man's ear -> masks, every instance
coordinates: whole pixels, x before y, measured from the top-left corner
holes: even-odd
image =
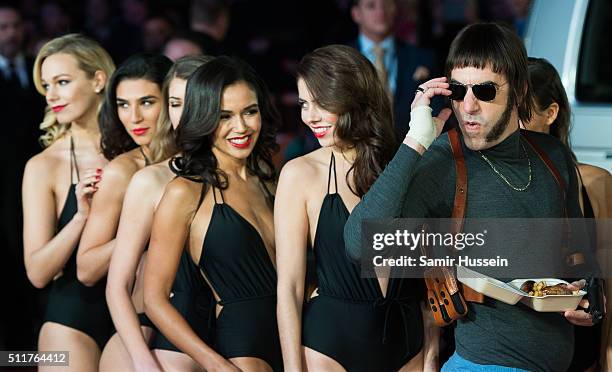
[[[93,80],[94,86],[94,90],[96,93],[100,93],[104,88],[106,84],[108,78],[105,72],[101,70],[97,70],[94,75]]]
[[[559,110],[559,106],[556,102],[552,102],[544,111],[544,115],[546,119],[546,124],[549,126],[555,121],[558,115]]]

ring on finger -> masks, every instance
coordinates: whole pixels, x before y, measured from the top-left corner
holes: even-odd
[[[424,89],[424,88],[420,86],[416,88],[416,93],[425,93],[426,89]]]

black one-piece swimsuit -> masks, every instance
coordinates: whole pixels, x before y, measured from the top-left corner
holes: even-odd
[[[113,332],[112,322],[105,298],[106,277],[100,280],[92,287],[84,286],[77,278],[76,258],[77,252],[76,247],[63,268],[63,274],[52,282],[44,317],[44,322],[55,322],[81,331],[92,337],[101,351]],[[69,223],[78,210],[77,200],[75,192],[75,184],[71,184],[68,195],[59,218],[57,232]],[[79,181],[79,172],[75,154],[73,141],[71,137],[70,142],[70,154],[71,182],[73,170],[76,170],[77,182]]]
[[[219,189],[223,203],[218,203],[213,189],[215,202],[210,223],[204,239],[202,251],[198,265],[220,299],[219,304],[223,306],[215,325],[215,348],[224,358],[252,357],[261,359],[268,363],[274,371],[282,371],[283,368],[276,314],[276,296],[277,274],[263,240],[257,230],[243,217],[224,201],[222,193]]]
[[[396,371],[418,353],[422,349],[423,328],[419,302],[423,297],[422,286],[419,282],[406,279],[390,280],[386,298],[382,293],[378,280],[374,278],[361,278],[359,265],[351,261],[346,255],[343,232],[349,213],[341,197],[337,192],[335,159],[332,153],[329,170],[327,194],[323,201],[318,219],[313,248],[315,257],[319,295],[311,299],[305,306],[303,313],[302,342],[304,346],[331,357],[349,372]],[[330,184],[333,169],[336,192],[330,195]]]

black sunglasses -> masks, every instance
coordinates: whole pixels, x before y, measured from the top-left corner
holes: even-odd
[[[462,101],[466,95],[468,87],[471,87],[473,93],[476,98],[482,101],[490,101],[494,100],[496,96],[497,90],[500,86],[492,82],[488,82],[477,84],[463,84],[455,82],[449,83],[449,89],[452,93],[449,97],[451,100]]]

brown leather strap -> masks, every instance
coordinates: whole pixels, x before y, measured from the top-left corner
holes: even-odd
[[[456,182],[454,202],[452,214],[453,224],[453,233],[459,233],[463,230],[466,206],[467,206],[467,192],[468,188],[467,175],[467,169],[458,131],[455,127],[448,132],[451,147],[455,163],[456,173]],[[465,301],[480,303],[484,303],[484,295],[463,284],[460,289]]]
[[[448,133],[451,147],[455,163],[456,173],[456,185],[452,215],[451,216],[453,220],[453,233],[460,233],[463,229],[465,213],[467,201],[467,170],[460,140],[458,132],[456,128],[452,128]]]
[[[567,190],[566,183],[555,166],[552,162],[549,157],[533,139],[529,135],[529,131],[525,130],[521,130],[521,133],[535,152],[537,153],[539,157],[545,164],[559,186],[561,192],[565,219],[564,226],[566,238],[569,242],[570,236],[570,230],[568,217],[566,200]],[[566,263],[569,267],[584,264],[586,261],[583,253],[579,252],[571,253],[567,252]]]
[[[567,187],[565,182],[557,169],[548,156],[534,140],[528,135],[528,131],[524,130],[521,130],[521,133],[528,143],[537,154],[547,167],[548,169],[555,179],[561,190],[563,200],[565,203],[566,193]]]

